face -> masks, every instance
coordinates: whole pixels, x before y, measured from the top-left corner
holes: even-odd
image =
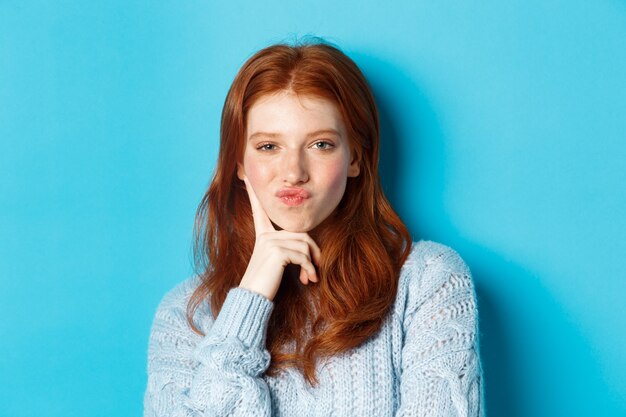
[[[359,173],[359,164],[352,157],[345,126],[338,108],[332,101],[312,96],[298,96],[288,91],[262,97],[249,109],[246,127],[246,140],[243,163],[238,165],[238,176],[241,180],[245,174],[257,197],[271,221],[284,230],[295,232],[310,232],[334,211],[344,194],[348,177],[356,177]]]

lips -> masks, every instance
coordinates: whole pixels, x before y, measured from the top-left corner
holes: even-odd
[[[277,192],[276,195],[286,206],[292,207],[296,207],[302,205],[310,197],[310,193],[302,188],[294,187],[284,187]]]
[[[294,187],[285,187],[281,189],[276,193],[276,197],[282,198],[286,197],[287,198],[297,198],[306,199],[310,197],[310,193],[302,188]]]

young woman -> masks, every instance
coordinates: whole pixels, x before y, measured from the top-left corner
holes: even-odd
[[[378,177],[379,121],[374,99],[365,78],[353,61],[339,50],[322,42],[296,45],[274,45],[258,52],[243,65],[229,90],[222,113],[220,150],[215,175],[197,213],[195,251],[198,273],[171,290],[159,305],[150,335],[144,416],[479,416],[483,414],[482,375],[479,354],[477,314],[473,282],[467,266],[454,249],[425,239],[414,243],[405,226],[386,200]]]

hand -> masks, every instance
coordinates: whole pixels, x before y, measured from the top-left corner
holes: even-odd
[[[247,178],[243,176],[251,205],[256,237],[255,244],[248,266],[242,278],[239,286],[258,293],[264,296],[270,300],[274,299],[280,285],[285,267],[289,264],[296,264],[301,266],[299,279],[305,286],[310,282],[319,282],[313,262],[319,265],[321,252],[318,246],[308,234],[275,229],[256,196]]]

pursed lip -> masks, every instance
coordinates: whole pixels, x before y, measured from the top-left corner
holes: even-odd
[[[280,198],[285,197],[289,197],[293,198],[297,197],[305,199],[310,197],[310,193],[302,188],[296,187],[284,187],[277,191],[275,195]]]

